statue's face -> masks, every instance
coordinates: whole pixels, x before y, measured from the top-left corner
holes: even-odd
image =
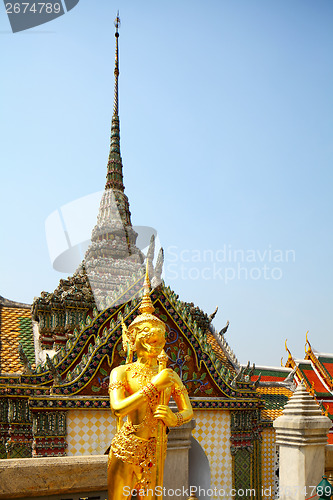
[[[146,353],[150,357],[155,357],[159,355],[162,351],[164,347],[165,343],[165,328],[161,325],[146,322],[141,325],[139,331],[136,336],[136,349],[138,352]]]

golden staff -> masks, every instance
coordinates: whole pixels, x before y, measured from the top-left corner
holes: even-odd
[[[163,488],[163,482],[164,460],[164,454],[166,439],[166,426],[162,420],[159,420],[157,424],[157,432],[156,467],[156,480],[155,487],[158,486]],[[166,368],[168,357],[164,350],[163,350],[157,358],[159,365],[159,373]],[[161,391],[159,403],[161,405],[166,405],[165,396],[165,390]],[[157,497],[162,500],[162,496]]]

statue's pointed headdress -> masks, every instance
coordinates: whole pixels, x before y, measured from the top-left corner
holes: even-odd
[[[153,313],[155,309],[152,303],[150,296],[150,290],[149,269],[149,261],[147,257],[146,268],[146,270],[143,288],[143,295],[141,303],[139,310],[141,314],[149,314]]]
[[[165,323],[156,316],[153,313],[155,309],[150,298],[150,283],[148,270],[149,268],[149,261],[147,257],[146,272],[143,287],[143,295],[139,310],[141,314],[134,319],[128,328],[122,319],[122,339],[123,347],[126,353],[126,363],[131,363],[133,360],[133,352],[136,350],[135,345],[136,336],[140,328],[140,324],[145,323],[149,323],[165,327]]]

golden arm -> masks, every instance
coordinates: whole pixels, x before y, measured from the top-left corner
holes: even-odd
[[[112,370],[110,377],[109,391],[111,408],[116,416],[121,418],[140,407],[143,402],[147,400],[146,396],[142,388],[137,391],[133,394],[129,396],[125,397],[126,377],[126,373],[124,373],[124,367],[120,366]],[[165,369],[154,377],[151,382],[158,391],[162,390],[175,384],[175,375],[179,380],[179,377],[170,369]]]
[[[182,425],[182,424],[190,421],[193,417],[193,412],[187,391],[185,387],[180,379],[176,373],[176,381],[174,387],[171,393],[177,405],[179,411],[177,413],[173,413],[171,409],[167,406],[163,405],[159,405],[156,409],[154,413],[154,417],[162,419],[168,427],[174,427]]]
[[[122,418],[132,411],[137,409],[146,399],[144,394],[141,389],[137,391],[133,394],[129,396],[125,396],[126,380],[126,375],[123,371],[122,366],[111,371],[110,378],[109,390],[110,402],[111,408],[115,415]]]

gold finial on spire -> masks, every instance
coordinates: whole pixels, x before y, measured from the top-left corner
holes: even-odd
[[[141,304],[139,308],[140,313],[152,313],[155,309],[151,301],[149,293],[150,293],[150,283],[148,269],[149,271],[149,260],[147,257],[146,269],[145,278],[143,288],[143,296]]]
[[[117,12],[116,20],[115,18],[114,24],[116,28],[116,33],[118,32],[118,28],[119,28],[121,24],[119,16],[119,9]]]
[[[121,24],[119,16],[119,11],[118,9],[116,20],[115,18],[114,24],[116,29],[115,33],[116,41],[115,63],[114,76],[115,74],[115,79],[114,100],[114,106],[113,113],[114,115],[118,115],[118,88],[119,66],[119,53],[118,42],[119,34],[118,30]]]

